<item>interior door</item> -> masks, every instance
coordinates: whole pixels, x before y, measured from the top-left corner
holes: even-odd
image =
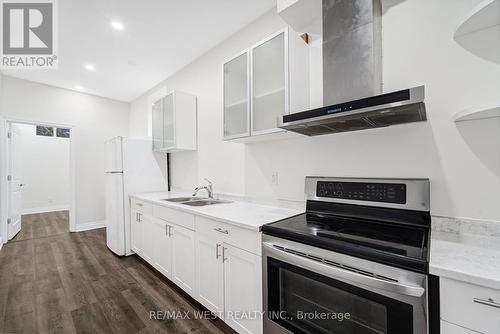
[[[10,174],[9,188],[8,233],[8,240],[12,239],[21,229],[22,192],[22,188],[25,184],[22,184],[20,153],[19,151],[20,131],[19,127],[15,124],[10,124],[9,134],[10,132],[9,147],[9,176]]]

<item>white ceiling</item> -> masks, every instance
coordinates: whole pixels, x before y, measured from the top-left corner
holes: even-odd
[[[55,70],[6,70],[1,72],[7,75],[69,89],[75,90],[77,86],[83,86],[84,92],[123,101],[130,101],[197,58],[222,41],[276,5],[276,0],[106,0],[59,0],[58,4],[59,16],[59,68]],[[124,23],[124,31],[117,31],[109,24],[114,20]],[[89,72],[84,68],[85,64],[95,65],[95,72]]]

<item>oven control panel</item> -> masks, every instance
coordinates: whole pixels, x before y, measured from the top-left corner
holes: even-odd
[[[402,204],[406,204],[406,184],[392,183],[375,183],[353,182],[344,182],[318,181],[316,187],[316,197],[332,198],[352,200],[378,202]]]

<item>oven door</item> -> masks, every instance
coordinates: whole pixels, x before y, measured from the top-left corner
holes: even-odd
[[[263,269],[264,309],[266,313],[264,319],[264,333],[269,334],[281,333],[368,334],[427,334],[427,296],[426,292],[427,276],[298,243],[265,235],[263,235]]]

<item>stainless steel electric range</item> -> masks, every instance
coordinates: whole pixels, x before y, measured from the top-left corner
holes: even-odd
[[[305,187],[307,198],[306,213],[263,226],[263,284],[265,317],[264,322],[264,334],[282,333],[389,334],[424,334],[433,333],[439,318],[436,300],[437,278],[428,275],[429,244],[430,236],[429,181],[425,179],[376,179],[307,177]]]

